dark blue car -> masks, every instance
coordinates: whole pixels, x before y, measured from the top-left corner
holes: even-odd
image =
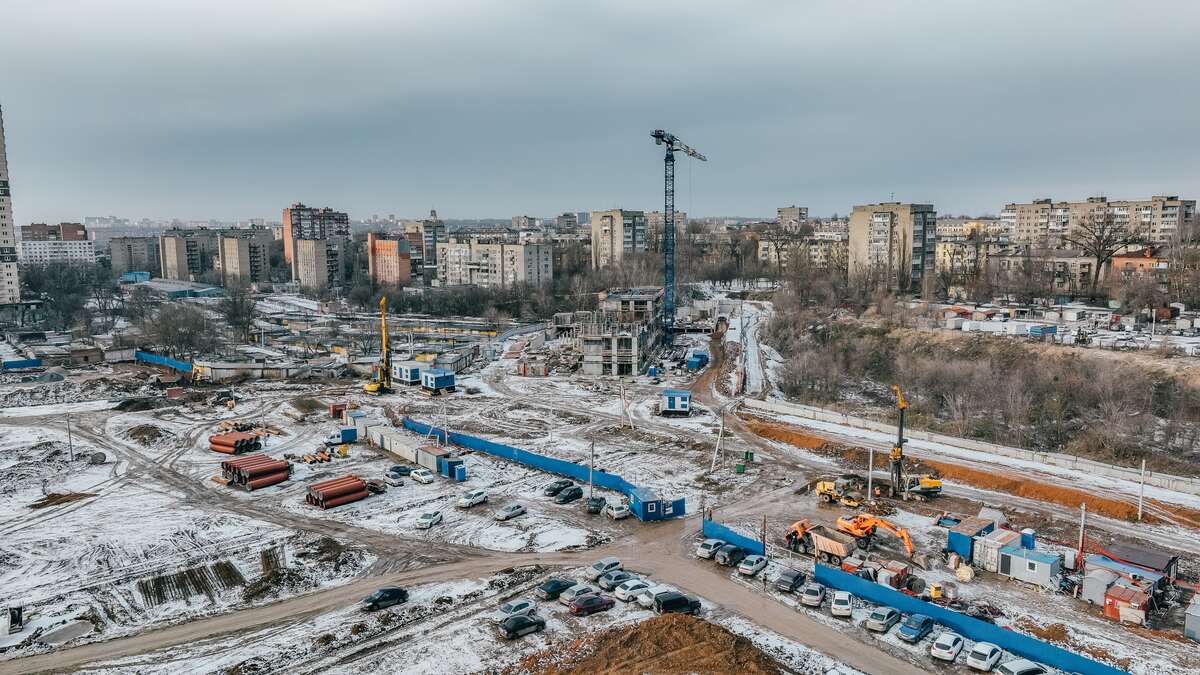
[[[906,641],[913,643],[919,642],[932,631],[934,623],[930,617],[920,614],[912,614],[903,621],[897,631],[900,638]]]

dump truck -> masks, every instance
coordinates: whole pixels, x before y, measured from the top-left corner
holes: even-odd
[[[813,556],[819,561],[833,565],[840,565],[841,561],[855,552],[858,544],[854,538],[822,525],[814,525],[805,519],[792,524],[786,534],[788,546],[792,551]]]

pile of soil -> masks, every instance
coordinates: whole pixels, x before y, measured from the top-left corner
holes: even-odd
[[[617,627],[579,638],[565,645],[555,646],[527,657],[505,672],[512,673],[535,673],[553,675],[564,673],[580,673],[616,675],[620,673],[738,673],[742,675],[773,674],[785,672],[780,665],[745,638],[734,634],[722,627],[688,615],[670,614],[652,618],[632,626]]]
[[[298,397],[291,400],[290,403],[295,409],[304,414],[311,414],[317,412],[325,407],[323,403],[316,399],[308,397]]]
[[[131,439],[145,446],[150,446],[163,437],[163,430],[156,426],[148,424],[144,424],[130,428],[128,434]]]

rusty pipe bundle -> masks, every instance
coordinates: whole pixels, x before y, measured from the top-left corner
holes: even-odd
[[[251,491],[283,482],[289,479],[290,475],[290,465],[288,469],[268,474],[249,481],[245,484],[247,490]]]
[[[327,501],[323,501],[318,504],[322,509],[327,509],[339,506],[345,504],[361,500],[368,496],[368,491],[364,489],[359,491],[344,495]]]

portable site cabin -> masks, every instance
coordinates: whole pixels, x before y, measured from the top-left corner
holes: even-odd
[[[1193,597],[1186,611],[1184,633],[1186,637],[1198,642],[1200,642],[1200,594]]]
[[[418,361],[402,361],[392,365],[392,378],[394,383],[412,386],[421,383],[421,372],[423,364]]]
[[[450,458],[451,452],[448,448],[438,446],[426,445],[416,448],[417,463],[435,473],[439,473],[439,463],[444,460]]]
[[[1049,589],[1057,588],[1061,578],[1063,558],[1061,554],[1052,554],[1025,548],[1006,546],[1000,550],[1000,558],[998,571],[1000,575]]]
[[[453,372],[439,368],[429,368],[421,371],[421,376],[422,388],[427,392],[434,394],[438,394],[444,391],[453,392],[455,389],[455,377]]]
[[[957,524],[950,527],[947,536],[947,545],[946,550],[957,554],[967,563],[972,562],[972,551],[974,539],[986,535],[994,530],[996,522],[976,517],[969,517],[962,520]]]
[[[661,499],[654,490],[644,487],[633,487],[629,492],[630,502],[629,506],[631,511],[639,520],[644,521],[662,520],[677,517],[684,515],[684,499],[680,499],[673,502]]]
[[[709,360],[709,356],[707,352],[696,350],[689,355],[686,365],[689,370],[699,370],[708,364]]]
[[[1146,621],[1146,612],[1149,601],[1149,595],[1142,591],[1122,583],[1115,583],[1106,593],[1104,599],[1104,615],[1109,618],[1124,623],[1133,623],[1139,625],[1144,625]]]
[[[975,538],[973,546],[973,558],[972,563],[989,572],[997,572],[999,567],[1000,551],[1004,547],[1017,545],[1021,535],[1015,531],[999,529],[980,537]]]
[[[668,389],[663,391],[660,396],[659,405],[659,415],[690,415],[690,391],[684,390],[680,390]]]
[[[1097,605],[1103,605],[1109,588],[1121,577],[1117,572],[1102,568],[1094,568],[1087,573],[1083,579],[1081,598],[1090,604]]]

